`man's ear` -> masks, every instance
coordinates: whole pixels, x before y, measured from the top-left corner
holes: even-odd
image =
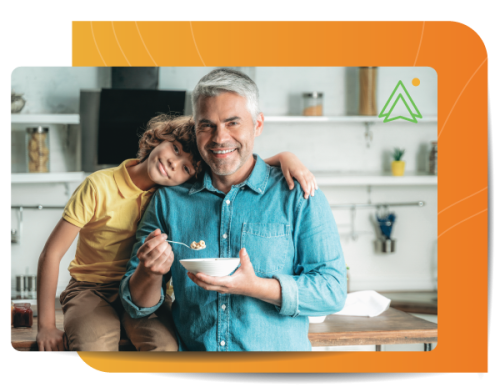
[[[254,136],[258,136],[262,133],[264,124],[264,116],[262,112],[258,114],[256,121]]]

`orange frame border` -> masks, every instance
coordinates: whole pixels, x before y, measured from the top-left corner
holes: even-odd
[[[438,136],[439,150],[438,223],[439,323],[437,348],[430,352],[361,352],[255,353],[97,353],[79,352],[80,357],[90,366],[105,372],[236,372],[240,373],[337,372],[487,372],[488,313],[488,133],[487,96],[487,53],[481,38],[467,26],[452,22],[73,22],[73,66],[366,66],[433,67],[438,75]]]

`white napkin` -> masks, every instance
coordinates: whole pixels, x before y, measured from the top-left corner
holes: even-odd
[[[354,316],[363,316],[374,317],[379,315],[389,308],[391,300],[372,290],[368,290],[364,291],[360,291],[347,294],[346,302],[343,309],[335,314],[337,315]]]

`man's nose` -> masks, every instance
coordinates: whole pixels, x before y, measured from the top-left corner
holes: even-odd
[[[228,130],[226,128],[224,124],[219,124],[215,129],[212,135],[212,142],[219,144],[223,144],[231,140],[230,134]]]

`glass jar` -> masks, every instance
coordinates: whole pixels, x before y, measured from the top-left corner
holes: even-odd
[[[360,91],[359,100],[359,114],[365,116],[377,116],[376,89],[377,67],[360,67],[359,76]]]
[[[323,116],[323,93],[319,92],[312,92],[310,93],[303,93],[303,116]]]
[[[33,323],[33,312],[29,303],[15,303],[14,306],[13,326],[16,328],[27,327],[32,327]]]
[[[38,126],[40,127],[27,128],[26,133],[27,161],[28,173],[45,173],[49,172],[49,133],[48,135],[49,128]]]
[[[437,175],[437,141],[433,141],[435,142],[431,142],[431,150],[429,156],[429,173],[432,174]]]
[[[24,284],[25,294],[24,298],[29,299],[36,299],[36,293],[37,295],[36,286],[36,275],[26,275],[28,276],[24,276]]]

